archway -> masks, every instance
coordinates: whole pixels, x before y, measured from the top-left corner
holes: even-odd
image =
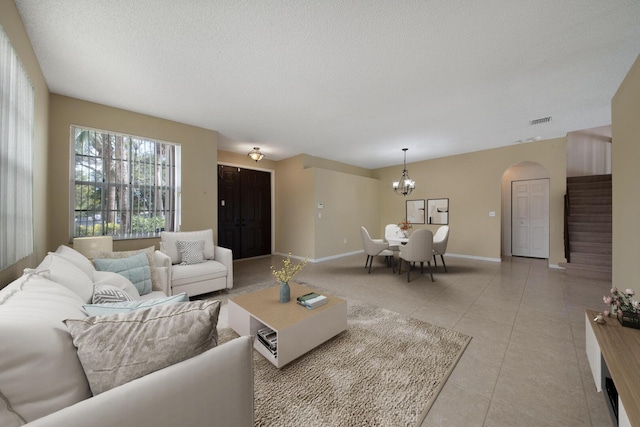
[[[502,220],[501,229],[501,254],[504,256],[512,256],[512,244],[511,235],[512,235],[511,214],[512,205],[511,186],[512,182],[517,181],[544,179],[550,179],[550,174],[546,167],[536,162],[527,161],[514,164],[505,170],[502,176],[501,187],[501,216]]]

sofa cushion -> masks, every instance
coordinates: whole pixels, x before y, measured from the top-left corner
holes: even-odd
[[[130,301],[96,304],[89,304],[83,305],[83,308],[88,315],[91,316],[105,315],[121,313],[128,313],[133,311],[147,309],[155,306],[168,305],[183,302],[189,302],[189,298],[186,293],[181,293],[176,295],[168,297],[144,300]]]
[[[141,296],[152,291],[152,285],[150,275],[150,268],[148,258],[146,253],[141,252],[126,258],[94,259],[94,263],[97,269],[101,271],[111,271],[122,275],[128,278],[134,285]]]
[[[210,280],[227,276],[227,268],[221,263],[217,261],[208,261],[194,265],[176,265],[172,266],[172,286],[174,287],[201,281]]]
[[[94,265],[89,259],[79,252],[70,247],[61,244],[55,252],[55,253],[66,259],[67,261],[71,262],[79,268],[83,270],[89,277],[93,277],[93,275],[96,270]]]
[[[95,395],[199,354],[217,345],[218,336],[216,326],[221,302],[212,300],[201,300],[185,303],[152,307],[146,310],[134,311],[130,313],[64,320],[69,330],[92,391]]]
[[[210,260],[214,260],[214,256],[213,229],[208,229],[206,230],[187,232],[161,232],[162,249],[167,255],[171,257],[172,264],[179,264],[182,260],[177,245],[177,241],[195,241],[202,240],[205,242],[204,247],[204,258]]]
[[[133,298],[124,291],[118,287],[108,284],[100,283],[94,285],[94,291],[91,302],[94,304],[111,303],[133,301]]]
[[[89,386],[70,336],[62,320],[72,317],[81,318],[86,316],[82,309],[83,300],[74,292],[66,287],[35,274],[27,274],[8,285],[0,292],[0,425],[4,427],[18,426],[70,406],[91,396]]]
[[[56,253],[49,253],[36,268],[37,272],[45,277],[66,287],[74,292],[85,302],[90,302],[93,294],[93,278],[87,275],[83,270],[62,256]]]
[[[197,241],[184,241],[178,240],[176,244],[181,257],[181,265],[189,265],[198,264],[206,261],[204,257],[204,241],[201,240]]]
[[[143,252],[147,255],[150,269],[152,286],[153,289],[162,289],[160,279],[155,260],[155,247],[151,246],[144,249],[126,251],[104,252],[96,251],[93,258],[110,259],[120,259],[127,258],[140,253]]]
[[[108,285],[113,286],[122,290],[129,296],[131,300],[140,300],[141,297],[137,289],[131,281],[126,277],[120,274],[108,271],[102,271],[96,270],[94,276],[94,296],[95,294],[95,289],[96,285]]]

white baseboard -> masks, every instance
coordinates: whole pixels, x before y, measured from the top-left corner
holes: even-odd
[[[444,256],[449,257],[468,259],[492,262],[502,262],[502,258],[484,257],[470,255],[450,253],[446,252]],[[308,262],[313,263],[317,263],[349,256],[364,253],[364,250],[360,250],[351,252],[338,254],[326,257],[314,259],[309,258]],[[560,266],[557,264],[549,264],[549,268],[556,269],[565,270],[565,268]],[[291,255],[291,258],[300,260],[304,259],[304,257],[293,255]],[[279,255],[285,257],[286,257],[290,254],[276,252],[275,255]]]
[[[329,256],[315,259],[309,258],[308,262],[312,263],[316,263],[344,257],[359,254],[364,253],[364,249],[356,251]],[[301,260],[305,257],[297,256],[292,254],[290,258]],[[290,254],[278,253],[275,254],[281,256],[286,257]]]
[[[502,262],[501,258],[483,257],[470,255],[458,254],[451,253],[447,252],[444,256],[450,257],[463,258],[477,260],[493,262]]]

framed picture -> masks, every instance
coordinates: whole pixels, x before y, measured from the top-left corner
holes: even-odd
[[[444,225],[448,225],[449,219],[449,198],[443,198],[439,199],[427,199],[427,223],[430,224]]]
[[[420,200],[406,200],[406,222],[414,224],[425,224],[425,200],[424,199]]]

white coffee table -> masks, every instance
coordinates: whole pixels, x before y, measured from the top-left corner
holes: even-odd
[[[228,303],[228,322],[230,327],[240,335],[251,335],[254,339],[254,348],[275,366],[280,368],[343,331],[347,329],[347,305],[346,301],[334,296],[324,294],[328,299],[327,304],[314,309],[308,309],[296,303],[296,298],[307,293],[317,291],[298,284],[290,282],[291,301],[287,303],[279,303],[279,285],[230,299]],[[273,355],[256,337],[258,331],[266,326],[277,332],[277,355]]]

